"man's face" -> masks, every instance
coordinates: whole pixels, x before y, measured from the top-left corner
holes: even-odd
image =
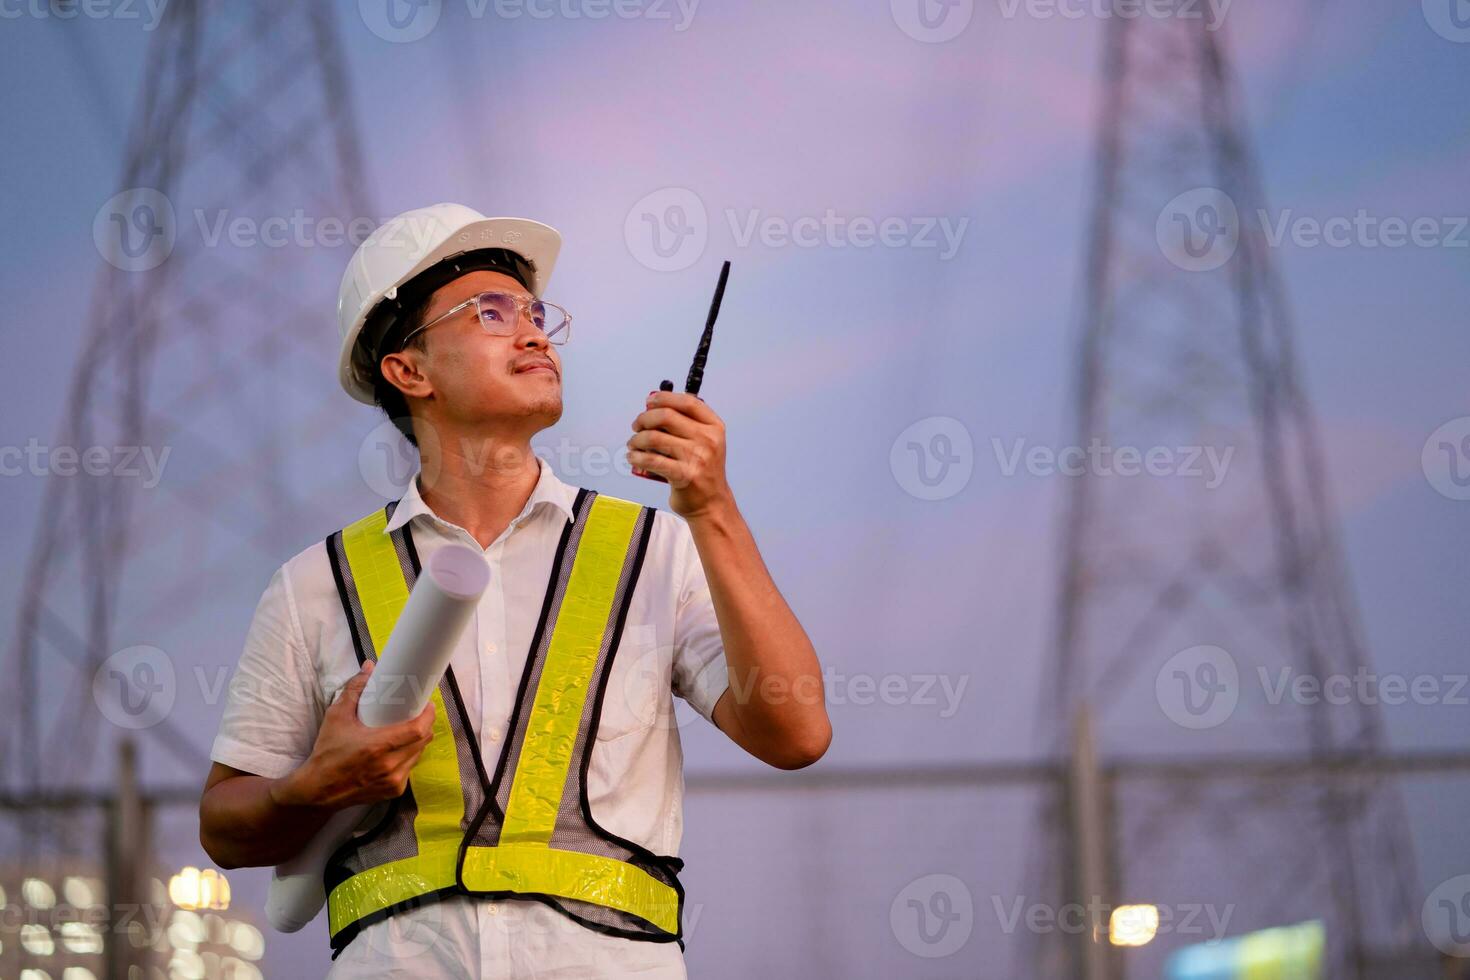
[[[561,361],[543,333],[522,314],[510,336],[491,335],[481,327],[473,303],[423,331],[423,351],[408,350],[394,356],[411,358],[422,379],[409,394],[430,398],[435,404],[434,414],[445,421],[474,426],[489,422],[526,423],[533,433],[556,423],[562,414]],[[532,296],[514,277],[498,272],[476,270],[436,290],[425,309],[421,321],[426,324],[485,290],[503,290],[528,301]]]

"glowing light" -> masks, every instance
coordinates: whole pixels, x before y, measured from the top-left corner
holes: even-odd
[[[213,869],[199,869],[191,866],[184,868],[170,879],[168,893],[170,900],[181,909],[194,910],[205,909],[224,910],[229,908],[230,898],[230,886],[225,876]]]
[[[93,924],[77,921],[69,921],[61,924],[59,929],[63,945],[69,952],[83,954],[103,952],[103,940],[100,932]]]
[[[262,933],[254,926],[244,922],[232,922],[229,927],[229,945],[245,959],[250,960],[259,960],[264,953],[264,941]]]
[[[98,883],[93,880],[76,876],[69,876],[64,880],[62,891],[67,903],[80,908],[88,908],[100,904],[97,897],[100,890]]]
[[[1159,911],[1156,906],[1149,904],[1121,905],[1111,911],[1109,926],[1109,940],[1115,946],[1132,947],[1144,946],[1153,940],[1157,934],[1159,923]]]
[[[49,884],[40,878],[26,878],[22,885],[21,891],[24,901],[32,907],[38,909],[49,909],[55,906],[56,897],[55,892]]]
[[[179,980],[202,980],[206,975],[206,970],[203,958],[196,952],[189,950],[175,950],[168,965],[170,976]]]
[[[48,956],[53,954],[55,949],[55,943],[48,929],[43,925],[33,923],[21,925],[20,938],[22,947],[30,954],[36,956]]]

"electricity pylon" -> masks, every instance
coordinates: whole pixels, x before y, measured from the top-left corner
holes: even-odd
[[[1066,490],[1056,628],[1040,711],[1050,751],[1071,752],[1074,718],[1091,717],[1102,765],[1127,756],[1173,757],[1219,773],[1219,780],[1111,777],[1104,807],[1062,795],[1051,804],[1043,886],[1064,902],[1156,903],[1177,927],[1138,955],[1159,958],[1172,948],[1214,937],[1176,929],[1191,907],[1232,916],[1229,933],[1319,918],[1327,928],[1329,977],[1367,977],[1375,951],[1406,948],[1416,939],[1415,871],[1398,791],[1377,777],[1278,779],[1232,776],[1226,758],[1243,753],[1325,761],[1377,755],[1385,744],[1374,698],[1305,696],[1298,679],[1352,678],[1371,668],[1337,535],[1313,416],[1299,376],[1290,316],[1260,218],[1266,209],[1218,25],[1198,3],[1154,4],[1148,17],[1110,17],[1076,386],[1077,474]],[[1108,946],[1105,917],[1072,943],[1058,933],[1035,942],[1037,976],[1122,976],[1124,955]],[[1103,860],[1066,859],[1078,812],[1104,814],[1112,826]],[[1101,896],[1083,894],[1087,877],[1103,883]]]
[[[139,736],[140,762],[162,749],[180,780],[197,784],[207,767],[208,732],[171,706],[185,686],[220,695],[216,676],[196,665],[233,662],[242,632],[218,630],[218,616],[252,607],[271,569],[328,522],[303,497],[302,479],[324,473],[310,455],[352,421],[332,383],[335,289],[354,233],[372,220],[334,16],[330,4],[254,5],[211,0],[172,0],[154,34],[124,154],[118,195],[100,206],[92,233],[103,260],[83,315],[58,317],[57,329],[79,329],[83,335],[42,504],[10,655],[15,683],[5,685],[0,742],[0,787],[12,801],[92,799],[112,785],[118,736]],[[23,820],[10,844],[30,859],[94,849],[54,807]],[[229,657],[205,656],[217,643],[233,647]]]

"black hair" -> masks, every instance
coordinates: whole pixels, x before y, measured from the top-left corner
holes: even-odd
[[[401,391],[384,377],[380,367],[383,356],[406,349],[423,351],[426,345],[425,332],[417,333],[406,342],[402,341],[422,323],[430,301],[437,290],[473,271],[497,271],[515,278],[525,289],[533,291],[535,273],[533,264],[517,253],[502,248],[486,248],[459,254],[444,260],[399,287],[395,298],[382,300],[369,314],[359,342],[370,358],[374,400],[412,446],[418,447],[406,398]]]

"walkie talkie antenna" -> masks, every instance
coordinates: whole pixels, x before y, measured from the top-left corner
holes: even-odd
[[[730,269],[730,263],[727,259],[723,264],[704,330],[687,377],[685,392],[697,396],[700,389],[712,339],[713,328],[720,309]],[[668,483],[667,479],[657,474],[634,466],[632,470],[633,475],[659,482]],[[671,380],[665,379],[659,383],[659,391],[672,392],[674,387]]]
[[[700,389],[711,343],[714,325],[720,309],[730,269],[730,263],[727,259],[723,264],[706,322],[705,328],[698,346],[686,380],[685,392],[697,395]]]

